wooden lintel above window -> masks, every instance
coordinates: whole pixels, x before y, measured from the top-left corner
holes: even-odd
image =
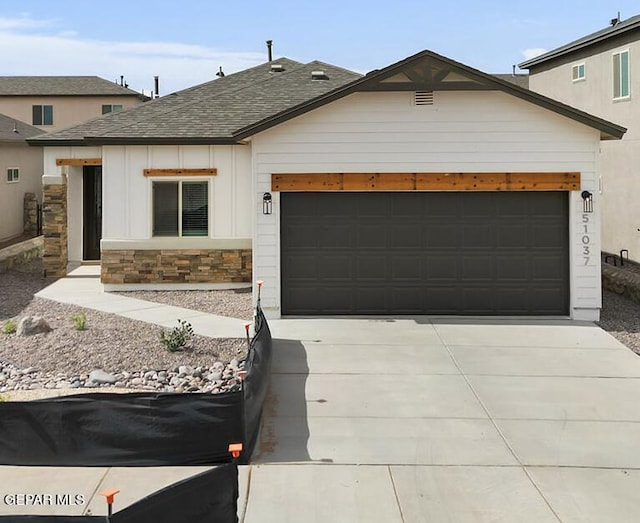
[[[575,191],[580,190],[580,172],[540,172],[502,173],[324,173],[272,174],[271,183],[271,190],[275,192],[350,191]]]
[[[170,169],[144,169],[144,177],[159,176],[208,176],[217,175],[217,168],[174,168]]]
[[[57,166],[98,166],[102,165],[102,158],[59,158],[55,160]]]

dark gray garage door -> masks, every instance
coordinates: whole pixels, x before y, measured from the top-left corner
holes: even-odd
[[[569,306],[568,199],[566,192],[446,192],[334,193],[281,193],[281,250],[282,312],[289,315],[402,314],[522,315],[567,315]]]

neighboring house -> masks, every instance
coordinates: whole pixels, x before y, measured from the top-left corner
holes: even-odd
[[[31,124],[45,131],[54,131],[93,119],[104,114],[137,105],[149,98],[128,88],[95,76],[0,76],[0,113]]]
[[[45,239],[45,268],[49,276],[64,275],[69,261],[101,259],[101,279],[107,289],[156,288],[213,288],[264,280],[261,303],[269,315],[383,314],[548,315],[594,320],[601,306],[598,178],[600,141],[621,138],[624,128],[431,52],[427,50],[364,76],[321,62],[303,64],[282,58],[91,122],[30,140],[30,144],[44,146],[46,220],[55,233]],[[583,202],[581,191],[596,193]]]
[[[0,241],[8,240],[21,235],[24,229],[23,204],[25,193],[34,193],[37,199],[41,201],[42,193],[41,180],[42,176],[43,154],[41,149],[28,146],[26,139],[42,134],[41,130],[27,124],[4,115],[0,113],[0,177],[0,213]]]
[[[640,15],[623,21],[611,20],[611,26],[520,64],[520,68],[529,69],[531,89],[601,117],[621,124],[630,129],[621,141],[602,143],[600,190],[602,195],[602,250],[617,253],[622,249],[628,249],[630,258],[640,261],[640,207],[638,200],[640,187]]]

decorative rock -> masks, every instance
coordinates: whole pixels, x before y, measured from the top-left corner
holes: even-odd
[[[235,358],[234,358],[230,361],[229,366],[232,369],[238,369],[239,363],[239,361]]]
[[[182,377],[193,374],[193,368],[189,366],[184,365],[180,365],[178,371],[178,377]]]
[[[153,371],[148,371],[144,373],[144,378],[147,380],[153,379],[157,379],[157,374]]]
[[[69,388],[80,388],[82,387],[82,383],[78,380],[74,381],[73,380]]]
[[[25,375],[37,372],[37,369],[34,367],[27,367],[25,368],[20,370],[18,374]]]
[[[59,382],[55,384],[55,388],[58,389],[62,389],[69,388],[71,387],[71,383],[65,380],[61,381],[59,381]]]
[[[135,386],[139,386],[143,385],[144,380],[142,378],[138,377],[131,379],[131,385]]]
[[[88,379],[88,381],[98,384],[113,384],[117,381],[116,377],[111,374],[106,372],[101,369],[97,369],[90,372]]]
[[[49,332],[53,330],[49,325],[45,319],[39,316],[26,316],[19,321],[16,333],[19,336],[26,336]]]

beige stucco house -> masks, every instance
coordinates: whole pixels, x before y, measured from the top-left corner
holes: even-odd
[[[0,113],[0,177],[0,238],[0,242],[22,235],[24,229],[23,210],[24,194],[29,193],[35,194],[37,199],[41,201],[42,195],[41,176],[42,171],[43,153],[41,149],[28,146],[26,139],[43,133],[39,129]]]
[[[107,113],[124,109],[141,103],[149,98],[128,88],[95,76],[0,76],[0,112],[10,117],[26,122],[47,132],[64,128],[93,119]]]
[[[29,143],[44,147],[45,220],[53,233],[45,238],[45,265],[48,275],[64,275],[69,261],[101,260],[101,280],[107,289],[164,288],[208,288],[243,285],[263,279],[262,306],[270,316],[291,315],[364,314],[369,315],[424,314],[553,316],[597,320],[601,305],[600,274],[599,149],[603,140],[620,139],[625,128],[429,51],[424,51],[363,76],[319,61],[304,64],[283,58],[75,127],[34,138]]]
[[[640,15],[622,21],[614,18],[608,27],[520,64],[520,68],[529,69],[531,89],[627,127],[628,131],[622,140],[602,142],[601,147],[601,165],[598,186],[602,202],[602,250],[617,254],[623,249],[627,249],[631,258],[640,262],[640,206],[637,201],[640,194]]]

